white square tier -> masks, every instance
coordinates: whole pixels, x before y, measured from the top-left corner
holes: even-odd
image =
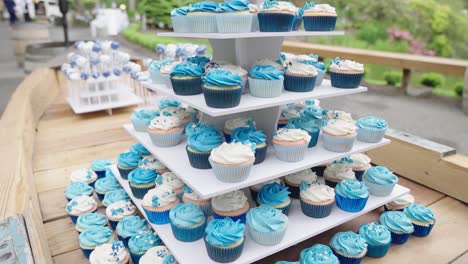
[[[136,132],[131,124],[127,124],[123,126],[130,134],[173,172],[183,181],[203,198],[207,199],[227,192],[244,188],[289,174],[295,172],[315,166],[327,163],[354,153],[362,152],[391,143],[389,139],[384,139],[378,143],[364,143],[357,140],[351,152],[341,153],[330,152],[324,149],[320,138],[317,146],[307,150],[304,160],[292,163],[281,161],[276,158],[272,146],[268,148],[267,155],[265,161],[260,164],[254,165],[248,178],[242,182],[234,183],[228,183],[219,181],[215,176],[211,168],[204,170],[194,168],[190,165],[186,151],[186,143],[185,141],[176,146],[166,148],[154,146],[151,141],[148,134],[143,132]]]
[[[344,35],[344,31],[309,31],[297,30],[299,31],[281,32],[258,32],[236,33],[186,33],[164,32],[160,32],[156,36],[167,37],[189,38],[204,39],[230,39],[253,38],[276,37],[286,37],[309,36],[335,36]]]
[[[242,255],[237,260],[231,263],[242,264],[246,264],[251,263],[266,257],[326,231],[360,216],[398,198],[403,195],[409,193],[410,190],[400,185],[396,185],[391,195],[384,197],[370,196],[365,208],[361,211],[356,213],[351,213],[343,211],[335,205],[331,213],[328,217],[320,219],[309,218],[302,213],[299,200],[294,199],[289,212],[288,219],[288,225],[286,233],[281,243],[273,246],[263,246],[256,243],[252,240],[246,227],[246,238]],[[152,225],[153,228],[180,264],[195,264],[193,263],[214,264],[218,263],[209,258],[205,246],[203,239],[189,243],[176,240],[171,229],[170,224],[162,225]],[[135,198],[132,194],[127,180],[122,179],[116,167],[112,165],[112,170],[117,179],[140,211],[142,215],[146,217],[141,204],[141,200]]]

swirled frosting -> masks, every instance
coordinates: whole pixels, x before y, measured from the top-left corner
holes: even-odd
[[[142,109],[133,112],[131,118],[133,120],[142,120],[146,122],[148,122],[154,118],[160,115],[160,114],[158,111],[146,109]]]
[[[243,78],[247,76],[248,72],[244,69],[239,66],[231,64],[226,64],[224,65],[220,65],[218,69],[232,72],[239,75]]]
[[[88,196],[78,196],[74,198],[73,198],[65,207],[68,214],[75,215],[77,215],[88,212],[92,209],[96,207],[97,205],[96,201],[92,197]]]
[[[146,156],[151,154],[142,144],[138,143],[136,144],[135,144],[130,147],[130,151],[138,155],[142,156]]]
[[[123,242],[116,242],[112,241],[112,243],[108,243],[97,246],[91,253],[89,258],[90,264],[120,264],[127,259],[129,259],[129,254],[126,248],[124,247]]]
[[[203,56],[193,56],[195,57],[191,57],[187,58],[187,62],[188,62],[199,65],[199,66],[203,68],[203,71],[205,71],[205,65],[211,61],[210,58]]]
[[[309,106],[307,107],[301,111],[301,115],[309,119],[317,120],[321,120],[323,117],[323,110],[319,108],[315,107],[309,107]]]
[[[353,123],[341,120],[339,120],[333,119],[335,120],[331,120],[322,128],[324,132],[325,132],[332,135],[338,136],[342,136],[350,134],[354,134],[356,131],[356,127]]]
[[[385,212],[380,216],[379,221],[382,225],[386,226],[390,231],[400,233],[412,233],[414,230],[413,224],[411,223],[410,219],[406,216],[404,212],[398,211],[389,211]]]
[[[349,157],[352,161],[352,167],[355,168],[361,168],[366,167],[370,164],[371,160],[367,155],[360,153],[356,153],[358,154],[353,154]]]
[[[250,10],[249,7],[249,0],[229,0],[229,1],[222,3],[219,4],[217,12],[218,11],[219,13],[226,12],[235,12],[246,11]]]
[[[305,169],[297,172],[286,175],[285,178],[286,181],[295,185],[300,185],[303,181],[310,184],[313,183],[315,183],[317,179],[317,174],[309,169]]]
[[[74,171],[70,174],[70,178],[71,182],[91,182],[96,180],[97,178],[97,174],[92,170],[88,168],[81,168],[79,169]]]
[[[200,197],[200,195],[195,192],[188,186],[184,186],[183,189],[184,194],[182,195],[190,200],[197,201],[205,201],[210,199],[204,199]]]
[[[373,129],[387,129],[388,127],[387,122],[383,119],[371,116],[367,117],[361,118],[356,121],[356,125],[358,128]]]
[[[188,123],[185,128],[185,132],[187,136],[188,137],[193,134],[207,128],[217,131],[218,130],[214,127],[204,123],[199,122],[195,123]]]
[[[285,186],[281,185],[277,183],[270,183],[272,184],[267,184],[265,185],[261,188],[257,198],[260,203],[264,204],[273,205],[271,206],[279,205],[286,202],[290,200],[289,196],[290,192],[288,190],[289,188]]]
[[[102,226],[106,225],[107,221],[107,219],[104,214],[96,213],[85,213],[87,214],[80,215],[77,219],[76,225],[83,230],[96,226]]]
[[[138,233],[131,237],[128,243],[129,249],[134,252],[144,252],[155,246],[158,246],[162,244],[162,242],[158,235],[150,230],[146,230],[148,231]]]
[[[192,227],[199,224],[206,219],[204,214],[200,207],[200,206],[194,204],[190,202],[188,203],[181,203],[177,205],[170,210],[169,216],[172,224],[181,227]]]
[[[244,237],[245,228],[243,224],[238,219],[235,223],[231,218],[226,218],[222,219],[215,219],[210,222],[205,230],[206,236],[205,238],[207,242],[214,246],[227,247],[234,244],[239,241],[245,238]]]
[[[146,169],[158,170],[162,170],[166,169],[166,166],[161,162],[153,156],[146,156],[148,157],[144,157],[139,163],[139,168]]]
[[[353,232],[349,231],[347,232],[339,232],[334,235],[331,240],[330,245],[337,251],[347,256],[359,256],[362,252],[367,250],[368,245],[365,239],[358,234]]]
[[[141,158],[140,156],[132,152],[125,152],[118,155],[118,163],[120,166],[129,167],[133,167],[137,166]]]
[[[124,238],[128,238],[133,236],[143,231],[149,230],[149,227],[147,222],[143,219],[138,216],[128,216],[124,218],[117,224],[116,230],[119,235]]]
[[[300,75],[303,76],[315,76],[318,74],[316,69],[314,66],[307,64],[293,62],[287,67],[286,72],[286,74]]]
[[[250,190],[251,189],[258,192],[264,185],[273,183],[277,183],[281,185],[284,185],[283,181],[280,179],[272,179],[274,180],[270,180],[265,182],[260,183],[250,186]]]
[[[151,248],[140,258],[139,263],[142,264],[175,264],[177,263],[175,259],[168,249],[164,246],[158,246]]]
[[[173,189],[173,190],[181,188],[186,184],[181,180],[172,172],[166,172],[161,175],[158,175],[156,178],[156,182],[157,186],[166,185]]]
[[[196,77],[201,76],[204,72],[204,68],[201,66],[197,64],[191,63],[182,63],[184,64],[179,64],[172,68],[170,75],[171,77],[178,76],[189,76]]]
[[[181,120],[181,119],[176,116],[160,116],[151,120],[149,125],[149,129],[169,130],[173,128],[179,127],[182,125]]]
[[[87,247],[94,247],[109,242],[112,237],[112,233],[113,233],[111,229],[107,227],[100,226],[98,227],[93,227],[85,230],[79,235],[79,239],[80,245]]]
[[[413,204],[414,204],[415,200],[414,198],[411,194],[407,194],[400,197],[389,203],[388,204],[388,205],[393,206],[407,206]]]
[[[119,183],[115,177],[103,177],[105,178],[98,179],[95,184],[95,188],[97,192],[102,193],[107,193],[105,192],[116,190],[121,188],[120,184]]]
[[[89,196],[93,193],[94,189],[86,183],[84,182],[74,182],[67,185],[66,190],[66,196],[68,199],[72,199],[79,196]]]
[[[395,175],[389,170],[385,167],[381,166],[375,166],[366,170],[363,175],[363,179],[364,179],[369,182],[379,184],[394,184],[398,182],[398,179],[396,175]]]
[[[275,11],[293,13],[291,14],[297,15],[298,13],[298,8],[294,6],[295,5],[291,2],[282,1],[270,0],[266,0],[263,5],[263,7],[262,11]]]
[[[136,168],[129,173],[128,177],[128,181],[135,184],[145,184],[154,182],[158,174],[155,170],[149,169]]]
[[[291,128],[295,128],[302,129],[310,133],[314,132],[319,130],[319,125],[315,118],[313,118],[307,117],[303,115],[299,117],[294,117],[290,119],[289,118],[288,127]]]
[[[284,69],[283,65],[272,60],[268,59],[262,59],[255,62],[254,66],[272,66],[278,70],[283,71]]]
[[[314,4],[313,2],[309,2],[305,4],[304,9],[304,13],[307,14],[312,14],[321,13],[332,14],[336,15],[336,9],[328,4]]]
[[[390,243],[391,241],[391,234],[387,227],[384,226],[375,222],[370,222],[372,223],[366,223],[362,225],[359,229],[359,235],[365,239],[369,244],[374,245],[385,245]]]
[[[251,161],[253,162],[255,157],[253,152],[251,146],[244,144],[240,142],[233,142],[231,143],[223,143],[218,147],[213,149],[210,156],[210,160],[217,163],[227,165],[231,165],[242,164]]]
[[[181,103],[177,100],[173,99],[161,99],[158,104],[159,109],[161,109],[161,110],[165,108],[172,107],[180,107]]]
[[[291,109],[287,108],[289,109],[283,109],[280,114],[279,120],[288,120],[294,117],[298,117],[299,115],[299,114],[295,109]]]
[[[255,130],[255,128],[249,127],[250,128],[242,127],[238,127],[232,131],[231,138],[233,140],[235,140],[239,142],[243,142],[248,141],[257,144],[257,145],[265,143],[267,138],[265,134],[260,130]]]
[[[216,12],[217,8],[218,8],[218,4],[214,2],[204,1],[205,2],[200,2],[192,4],[189,5],[189,12]]]
[[[403,212],[405,213],[407,217],[413,220],[421,222],[434,222],[435,220],[435,215],[433,211],[427,207],[424,206],[420,204],[413,204],[404,208]]]
[[[336,179],[341,180],[349,179],[353,179],[355,178],[355,174],[352,170],[352,161],[348,158],[344,158],[338,161],[335,161],[331,164],[327,165],[326,169],[325,169],[324,173],[327,177]]]
[[[287,216],[283,214],[281,210],[275,209],[269,205],[263,204],[258,207],[250,209],[247,214],[246,219],[247,224],[249,228],[258,232],[273,232],[283,230],[287,227],[288,220]]]
[[[94,171],[105,171],[111,164],[112,166],[112,162],[108,160],[104,159],[95,159],[91,164],[91,169]]]
[[[218,70],[215,70],[211,71],[203,77],[202,78],[203,82],[207,85],[212,86],[222,87],[231,86],[237,86],[241,84],[243,80],[242,80],[241,76],[235,73],[229,71],[216,69]]]
[[[212,128],[204,128],[188,136],[187,141],[188,145],[195,150],[201,152],[208,152],[222,144],[223,140],[221,136],[218,132],[218,131]]]
[[[160,185],[162,186],[157,186],[156,188],[149,190],[145,196],[144,197],[142,203],[144,206],[153,207],[163,207],[171,204],[177,201],[179,199],[178,198],[174,192],[169,186],[165,185]]]
[[[171,11],[171,16],[186,16],[189,11],[189,7],[187,6],[183,6],[185,7],[175,8]]]
[[[302,182],[301,187],[300,196],[315,203],[319,203],[329,201],[334,199],[335,197],[335,193],[334,189],[326,185],[316,184],[307,184],[306,182]]]
[[[364,65],[354,61],[348,60],[341,60],[337,57],[332,61],[330,66],[330,70],[347,71],[353,71],[364,72]]]
[[[256,79],[269,80],[280,80],[284,78],[284,73],[283,71],[278,69],[273,66],[267,65],[256,65],[251,68],[249,72],[249,76]]]
[[[122,219],[125,217],[130,216],[135,214],[137,209],[136,208],[130,201],[126,201],[122,200],[111,204],[106,208],[106,214],[108,218],[115,219]]]
[[[213,197],[211,203],[213,208],[218,211],[234,211],[240,209],[244,207],[247,201],[247,198],[243,192],[239,190],[235,190],[235,191],[230,192],[220,195]]]
[[[320,244],[316,244],[311,247],[303,250],[302,250],[300,254],[300,264],[339,264],[339,260],[338,259],[333,253],[333,252],[330,247]]]
[[[335,192],[340,195],[346,198],[356,199],[363,198],[367,198],[369,195],[368,188],[365,184],[364,182],[361,182],[355,179],[346,179],[346,180],[339,182],[335,188]]]
[[[116,202],[121,201],[130,201],[130,198],[124,189],[121,188],[119,189],[107,192],[106,193],[102,202],[106,206],[108,206]]]
[[[308,143],[310,141],[311,137],[308,133],[308,132],[302,129],[296,129],[282,128],[275,133],[274,138],[275,139],[283,141],[289,141],[293,142],[297,141],[304,140]]]
[[[330,110],[326,112],[326,117],[329,119],[335,119],[351,122],[355,123],[354,122],[354,121],[351,114],[344,111],[338,110]]]

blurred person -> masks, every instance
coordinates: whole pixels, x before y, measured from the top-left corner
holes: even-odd
[[[15,24],[17,21],[17,19],[15,11],[15,4],[14,0],[5,0],[3,1],[7,10],[9,14],[9,18],[10,24],[11,25]]]

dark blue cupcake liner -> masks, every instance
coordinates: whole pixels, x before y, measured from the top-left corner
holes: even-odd
[[[258,13],[258,17],[259,27],[260,32],[286,32],[291,31],[294,25],[296,18],[296,16],[292,14],[278,13],[274,13],[262,12]]]
[[[227,133],[223,132],[226,142],[229,143],[231,142],[231,138],[230,134],[225,134]]]
[[[401,245],[406,243],[409,238],[411,234],[409,233],[397,233],[391,232],[392,244],[394,244]]]
[[[278,123],[277,126],[277,128],[278,130],[286,126],[288,124],[286,123],[282,124]]]
[[[122,241],[125,247],[128,248],[128,243],[131,237],[129,237],[125,238],[119,235],[117,235],[120,241]]]
[[[155,183],[154,183],[150,185],[146,184],[144,186],[146,187],[141,187],[141,185],[130,183],[130,188],[134,197],[139,199],[143,199],[144,196],[149,190],[154,188],[155,187]]]
[[[198,240],[202,238],[204,234],[206,226],[207,226],[207,220],[205,216],[203,223],[195,227],[181,227],[176,225],[171,222],[171,228],[175,238],[180,241],[185,242],[193,242]]]
[[[385,256],[390,248],[391,244],[391,242],[388,243],[383,245],[373,245],[369,243],[368,244],[366,256],[376,258],[380,258]]]
[[[131,171],[135,169],[137,167],[129,169],[124,169],[118,166],[117,167],[121,177],[126,180],[128,180],[128,175]]]
[[[289,183],[285,181],[285,185],[288,187],[288,191],[290,191],[290,195],[289,196],[290,198],[299,199],[300,197],[300,188],[299,186],[295,186],[288,184]]]
[[[317,145],[318,140],[320,132],[320,130],[318,127],[315,131],[309,132],[308,132],[311,137],[310,142],[309,140],[308,148],[311,148]]]
[[[413,223],[414,231],[412,234],[414,236],[421,237],[425,237],[429,235],[434,225],[435,224],[425,225],[427,226],[420,225]]]
[[[158,225],[162,225],[170,223],[170,221],[169,214],[170,210],[160,212],[152,211],[148,210],[144,208],[144,210],[148,219],[150,223]]]
[[[362,177],[365,171],[366,170],[358,170],[353,172],[355,173],[355,178],[360,181],[362,181]]]
[[[201,77],[195,77],[187,79],[179,79],[171,77],[170,79],[171,81],[174,92],[177,95],[185,96],[201,94],[202,90],[201,86],[202,84]]]
[[[326,169],[326,166],[322,165],[318,166],[316,166],[311,168],[311,170],[317,174],[317,176],[319,176],[323,177],[324,170]]]
[[[69,215],[70,218],[74,225],[75,224],[76,224],[78,216],[75,216]]]
[[[221,263],[227,263],[232,262],[236,260],[241,256],[243,250],[245,239],[245,237],[242,242],[238,245],[234,247],[221,247],[212,245],[204,239],[208,255],[213,261]]]
[[[256,148],[255,153],[255,159],[254,166],[255,164],[259,164],[261,163],[265,160],[268,146],[267,143],[264,147]]]
[[[82,251],[84,256],[85,256],[88,260],[91,254],[94,250],[94,248],[92,249],[87,249],[81,248]]]
[[[316,205],[310,204],[301,200],[301,202],[300,200],[302,212],[307,216],[313,218],[324,218],[330,215],[331,212],[334,205],[334,203],[333,202],[327,205]]]
[[[99,200],[102,201],[104,199],[105,193],[104,194],[98,193],[96,190],[96,194]]]
[[[367,202],[368,198],[357,198],[359,199],[346,198],[336,193],[336,203],[338,207],[344,211],[349,212],[358,212],[364,209],[365,206]]]
[[[98,179],[106,177],[105,176],[106,171],[105,170],[101,171],[96,171],[92,170],[97,174],[98,178]]]
[[[212,214],[215,220],[216,219],[223,219],[227,217],[233,219],[231,220],[235,221],[239,220],[242,221],[240,222],[245,224],[246,222],[246,213],[240,214],[242,215],[234,216],[224,216],[216,214],[212,209]]]
[[[385,204],[384,207],[384,211],[399,211],[403,212],[403,209],[399,209],[395,210],[389,209]]]
[[[259,192],[251,189],[249,188],[251,196],[251,199],[258,205],[257,199],[258,195]]]
[[[303,18],[296,17],[296,19],[294,23],[293,28],[292,30],[295,31],[299,30],[301,25],[303,21]]]
[[[338,183],[339,182],[336,182],[325,179],[325,184],[330,187],[333,188],[335,188]]]
[[[304,30],[307,31],[334,31],[336,26],[337,16],[304,16],[303,18],[304,26]]]
[[[285,90],[291,91],[294,92],[308,92],[312,91],[315,87],[315,83],[317,78],[317,76],[309,77],[311,76],[298,76],[286,74],[284,76],[284,86]]]
[[[131,250],[129,250],[131,259],[132,259],[133,263],[138,264],[140,259],[146,252],[146,251],[135,252]]]
[[[336,251],[332,246],[332,250],[334,254],[338,259],[340,264],[360,264],[364,258],[365,256],[364,254],[363,256],[358,258],[359,257],[351,257],[345,256]]]
[[[331,83],[332,87],[339,88],[350,89],[354,88],[358,88],[360,84],[363,77],[363,73],[361,73],[355,74],[357,73],[350,74],[342,73],[338,73],[331,71],[330,70],[330,75]]]
[[[198,169],[210,169],[212,168],[210,163],[208,159],[211,153],[212,152],[194,152],[189,150],[189,146],[187,144],[186,149],[186,150],[191,166]]]
[[[90,186],[94,188],[95,186],[95,182],[97,181],[93,181],[93,182],[87,184]]]
[[[108,221],[110,225],[113,230],[116,230],[117,224],[120,222],[118,221],[114,221],[109,219]]]
[[[240,103],[242,92],[242,85],[234,89],[215,89],[207,88],[206,85],[203,85],[203,92],[206,103],[209,107],[218,108],[230,108],[238,106]]]

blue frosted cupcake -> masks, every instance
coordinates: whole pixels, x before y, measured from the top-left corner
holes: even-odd
[[[294,128],[290,128],[286,126],[277,131],[273,137],[273,145],[275,152],[276,157],[281,161],[292,162],[297,162],[303,160],[308,146],[311,138],[307,131],[300,129]]]
[[[104,159],[95,159],[91,164],[91,168],[98,176],[100,178],[104,177],[107,169],[112,163],[111,161]]]
[[[306,2],[304,9],[304,13],[303,17],[304,23],[304,29],[307,31],[334,31],[337,19],[337,14],[335,8],[327,4],[316,4],[313,2]]]
[[[259,26],[260,32],[285,32],[292,31],[296,17],[298,14],[298,9],[292,3],[283,1],[278,1],[266,0],[264,3],[262,8],[258,14]]]
[[[141,157],[133,152],[125,152],[120,154],[119,153],[117,167],[122,178],[127,180],[128,178],[128,174],[133,170],[137,168],[140,160],[141,160]]]
[[[252,22],[253,16],[250,12],[249,5],[249,0],[233,0],[220,3],[217,10],[218,14],[216,16],[217,28],[219,33],[240,33],[251,32]]]
[[[121,188],[120,184],[119,183],[115,177],[103,177],[105,178],[98,179],[96,182],[95,187],[95,191],[100,201],[104,199],[106,193],[110,191],[116,190]]]
[[[188,57],[186,60],[187,62],[199,65],[201,67],[204,69],[206,64],[210,63],[211,59],[205,56],[194,56],[192,57]]]
[[[314,184],[309,184],[303,181],[301,184],[300,198],[301,208],[303,213],[307,216],[313,218],[324,218],[330,215],[331,212],[335,203],[335,194],[334,189],[326,185]]]
[[[253,240],[260,245],[269,246],[275,245],[280,243],[284,237],[287,228],[288,222],[287,215],[283,214],[281,210],[273,208],[272,206],[263,204],[256,208],[251,208],[247,214],[247,226],[250,232],[250,234]]]
[[[413,225],[414,229],[413,236],[424,237],[429,235],[436,221],[434,212],[430,209],[420,204],[414,204],[406,207],[402,210],[409,219]]]
[[[204,1],[205,2],[200,2],[189,5],[189,11],[187,15],[188,22],[191,26],[191,32],[196,33],[216,33],[217,31],[216,15],[218,4],[214,2]]]
[[[295,261],[292,262],[288,261],[276,261],[275,264],[301,264],[299,262]]]
[[[255,97],[266,98],[270,98],[277,97],[281,95],[283,90],[284,72],[272,66],[266,65],[258,65],[252,67],[249,72],[248,80],[249,84],[250,94]]]
[[[199,206],[189,202],[190,203],[181,203],[177,205],[171,209],[169,215],[171,227],[173,233],[175,238],[180,241],[185,242],[193,242],[198,240],[202,238],[207,224],[207,218]]]
[[[212,214],[215,219],[223,219],[228,217],[235,221],[239,220],[244,224],[246,220],[246,214],[250,207],[248,200],[243,191],[239,190],[235,190],[224,194],[213,197],[211,202],[212,208]]]
[[[387,196],[391,194],[395,186],[398,181],[398,177],[385,167],[381,166],[374,166],[365,171],[362,178],[363,182],[365,182],[368,187],[371,194],[377,196]]]
[[[212,150],[217,147],[223,143],[223,138],[215,128],[211,127],[208,127],[197,130],[199,131],[190,134],[187,138],[187,144],[186,149],[189,160],[192,167],[199,169],[210,169],[211,166],[208,160]]]
[[[354,123],[342,120],[333,119],[328,121],[326,125],[322,127],[322,132],[323,147],[327,150],[334,152],[339,152],[339,153],[351,151],[354,145],[357,133],[356,132],[356,127]]]
[[[206,104],[210,107],[217,108],[230,108],[238,106],[240,102],[243,89],[242,85],[241,85],[243,81],[240,75],[233,73],[229,71],[221,70],[214,70],[205,75],[202,79],[203,83],[202,88]]]
[[[106,207],[116,202],[121,201],[130,201],[130,198],[124,189],[120,188],[119,189],[107,192],[105,195],[103,201],[102,199],[102,204]]]
[[[230,119],[226,121],[224,125],[223,132],[225,138],[227,143],[231,142],[231,135],[233,131],[237,128],[242,127],[248,128],[252,126],[251,125],[249,122],[253,122],[254,126],[255,124],[255,122],[248,118],[244,118],[240,117],[241,118]]]
[[[246,144],[239,142],[233,142],[231,143],[223,143],[219,146],[213,149],[209,158],[209,161],[216,177],[219,181],[231,183],[244,181],[249,177],[251,169],[255,161],[255,154],[254,156],[255,145],[245,141]]]
[[[68,184],[65,191],[65,195],[68,202],[69,201],[76,197],[81,196],[92,196],[94,191],[94,188],[88,185],[87,183],[83,182],[75,182]]]
[[[370,143],[375,143],[380,142],[383,138],[386,132],[388,127],[387,122],[383,119],[377,118],[372,116],[368,116],[370,117],[361,118],[356,121],[357,131],[357,139],[360,141]]]
[[[330,241],[330,245],[332,249],[334,254],[338,257],[340,264],[359,264],[364,258],[367,252],[367,247],[368,245],[365,239],[358,234],[350,231],[346,232],[340,232],[335,234]]]
[[[280,115],[278,122],[277,127],[278,130],[282,128],[287,125],[290,119],[295,117],[299,117],[300,116],[297,110],[293,108],[284,108],[286,109],[282,109]]]
[[[174,192],[168,185],[162,185],[150,190],[149,190],[142,200],[142,206],[148,219],[152,224],[161,225],[170,223],[169,214],[170,210],[179,203],[179,199]]]
[[[129,173],[128,179],[130,187],[132,193],[135,198],[142,199],[147,192],[149,190],[155,187],[156,184],[155,181],[158,174],[155,170],[149,169],[145,169],[137,168]]]
[[[185,7],[175,8],[171,11],[171,22],[174,32],[179,33],[187,33],[191,31],[191,26],[188,20],[187,15],[189,11],[189,7],[187,6],[183,6]]]
[[[205,239],[204,239],[208,255],[213,261],[224,263],[232,262],[238,259],[241,255],[243,250],[245,238],[245,226],[238,220],[234,222],[231,218],[226,218],[224,219],[216,219],[210,222],[207,227],[205,233]]]
[[[331,63],[330,67],[330,71],[331,85],[336,88],[341,88],[345,89],[358,88],[364,75],[364,65],[354,61],[346,60],[340,60],[337,56]]]
[[[74,198],[69,202],[68,203],[65,208],[67,213],[74,224],[76,224],[77,220],[78,217],[82,215],[94,212],[96,212],[97,208],[97,204],[96,202],[92,197],[88,196],[78,196]]]
[[[105,177],[114,177],[115,179],[115,176],[111,169],[109,168],[107,168],[105,173]]]
[[[101,226],[99,227],[93,227],[86,230],[82,232],[79,236],[79,243],[85,257],[89,258],[92,251],[98,246],[108,243],[112,242],[112,236],[113,232],[110,228]]]
[[[145,148],[142,144],[138,143],[136,144],[135,144],[130,147],[130,151],[138,155],[142,158],[146,157],[151,155],[150,151]]]
[[[158,102],[158,106],[160,110],[167,109],[165,108],[181,107],[181,102],[175,99],[171,99],[165,98],[163,99],[162,99]]]
[[[308,92],[312,91],[315,87],[315,83],[317,78],[318,73],[315,67],[311,65],[297,62],[293,62],[285,69],[284,80],[284,88],[289,91],[296,92]]]
[[[252,121],[248,121],[250,122],[250,128],[241,127],[237,128],[233,131],[231,135],[231,139],[240,142],[244,142],[248,141],[255,144],[255,160],[254,164],[260,164],[265,160],[268,146],[267,141],[266,135],[260,130],[256,130],[254,125]]]
[[[182,141],[183,137],[184,125],[179,117],[171,115],[169,116],[160,116],[153,119],[150,123],[147,130],[149,136],[153,144],[159,147],[170,147],[178,145]]]
[[[303,17],[304,11],[302,8],[298,8],[298,15],[297,13],[296,19],[294,23],[293,28],[292,30],[295,31],[299,30],[301,26],[303,21]]]
[[[164,78],[160,70],[161,70],[161,67],[174,63],[174,61],[172,60],[156,60],[152,61],[149,67],[150,76],[153,84],[164,84]]]
[[[124,218],[117,224],[116,229],[117,234],[119,238],[124,244],[127,248],[128,246],[128,242],[131,237],[138,234],[143,232],[149,230],[149,228],[148,224],[145,219],[143,219],[138,216],[128,216]]]
[[[140,258],[150,249],[154,247],[163,244],[156,232],[153,233],[151,230],[148,230],[134,235],[130,238],[128,242],[128,246],[133,263],[140,263]]]
[[[182,197],[182,202],[187,203],[192,203],[195,205],[199,206],[200,208],[207,217],[211,215],[211,199],[204,199],[202,198],[189,187],[187,186],[183,186],[184,193]]]
[[[284,181],[285,185],[290,189],[287,189],[291,192],[290,197],[292,198],[299,199],[300,197],[300,188],[303,181],[307,184],[313,184],[317,182],[317,176],[314,172],[309,169],[305,169],[294,173],[289,174],[284,177]]]
[[[352,169],[355,174],[356,179],[357,179],[362,182],[362,177],[365,171],[373,166],[370,165],[371,160],[367,155],[360,153],[356,153],[358,154],[353,154],[349,157],[352,161]]]
[[[277,183],[265,184],[262,188],[261,188],[257,198],[258,204],[263,205],[261,204],[266,204],[271,206],[282,211],[286,215],[288,215],[290,206],[291,204],[291,200],[289,196],[290,193],[287,186],[284,186]]]
[[[336,197],[336,203],[339,208],[345,211],[350,212],[358,212],[364,209],[368,199],[369,195],[368,186],[367,188],[366,184],[355,179],[347,179],[338,183],[335,189]]]
[[[70,174],[70,181],[73,182],[82,182],[86,183],[92,187],[94,187],[95,181],[96,181],[98,177],[96,173],[92,170],[88,168],[82,168],[71,172],[73,173]]]
[[[217,130],[214,126],[206,124],[207,123],[197,122],[190,122],[192,123],[188,123],[185,127],[185,134],[187,138],[191,135],[197,132],[204,130],[208,128],[209,129]]]
[[[406,216],[404,212],[398,211],[389,211],[382,214],[379,219],[380,224],[385,225],[391,233],[391,239],[393,244],[398,244],[400,245],[406,243],[410,236],[414,231],[414,227],[410,219]]]
[[[122,242],[111,241],[111,243],[108,243],[97,246],[91,253],[89,257],[90,264],[112,263],[115,264],[128,264],[130,261],[130,255],[128,251],[125,247]]]
[[[87,229],[98,226],[107,226],[108,222],[107,218],[103,214],[97,213],[87,213],[82,215],[78,216],[75,227],[75,228],[79,234],[80,233]]]
[[[333,253],[332,249],[330,247],[320,244],[316,244],[311,247],[303,250],[302,250],[300,254],[300,259],[299,264],[338,264],[340,263],[338,259]]]
[[[183,64],[179,64],[174,67],[170,73],[170,77],[173,89],[175,94],[184,96],[202,94],[201,83],[201,78],[204,72],[204,67],[197,64],[191,63],[185,63]]]
[[[145,109],[141,109],[141,110],[134,111],[131,116],[131,120],[135,131],[140,132],[146,132],[146,130],[150,121],[154,118],[158,116],[159,116],[159,112],[154,110]]]
[[[106,217],[107,217],[112,228],[115,229],[120,221],[126,217],[135,215],[137,210],[135,206],[129,201],[122,201],[124,200],[110,204],[106,209]]]
[[[391,234],[388,228],[375,222],[370,223],[366,223],[361,226],[358,233],[362,237],[367,241],[368,246],[367,256],[375,258],[380,258],[385,256],[390,248],[391,244]]]
[[[320,132],[320,128],[316,123],[316,119],[308,116],[303,115],[300,117],[295,117],[290,119],[288,125],[288,127],[301,129],[306,131],[310,136],[310,140],[308,146],[308,148],[312,148],[312,147],[316,146],[319,136]]]

